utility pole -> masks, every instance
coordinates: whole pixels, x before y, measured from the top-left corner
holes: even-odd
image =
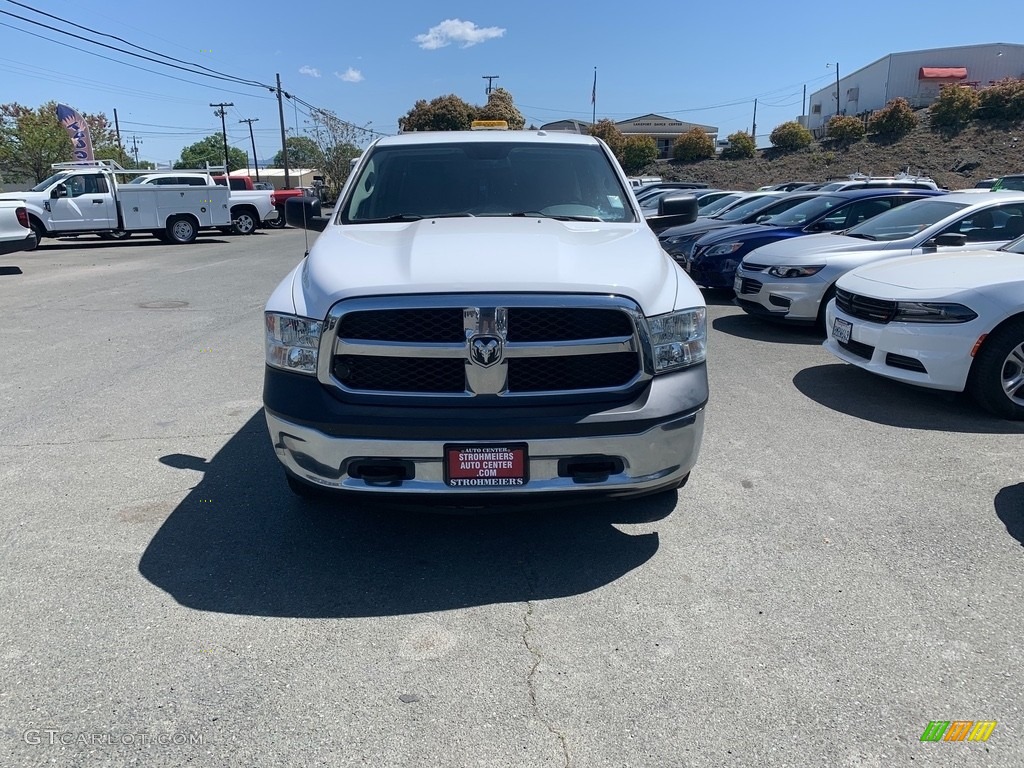
[[[239,120],[239,123],[248,123],[253,153],[252,157],[256,172],[256,182],[260,181],[259,171],[253,132],[252,123],[258,121],[258,117],[253,119],[245,119]]]
[[[285,125],[283,110],[282,93],[280,75],[277,73],[276,78],[277,87],[276,87],[279,110],[280,126],[282,146],[282,152],[284,172],[284,189],[291,189],[289,172]]]
[[[488,80],[488,84],[485,90],[485,94],[489,96],[492,92],[493,88],[492,84],[493,80],[499,79],[500,76],[495,75],[491,76],[482,76],[482,79]]]
[[[753,114],[752,127],[751,136],[754,138],[756,146],[756,123],[757,101],[756,97],[754,101]]]
[[[804,84],[803,89],[801,115],[805,117],[805,121],[804,126],[806,128],[806,84]]]
[[[226,136],[226,125],[225,121],[226,111],[225,107],[234,106],[233,103],[212,103],[208,106],[220,108],[213,113],[222,119],[222,136],[224,153],[225,167],[225,178],[229,173],[228,146]]]
[[[135,157],[135,162],[136,168],[139,164],[139,156],[138,158],[139,148],[138,150],[139,145],[143,143],[142,141],[137,139],[137,138],[134,134],[132,137],[132,151]]]
[[[113,111],[115,126],[115,131],[118,145],[121,145],[121,137],[119,128],[118,117],[116,108],[114,108]]]
[[[836,101],[836,115],[840,115],[840,78],[839,63],[837,62],[835,63],[836,73],[836,91],[835,95]],[[831,67],[832,65],[831,63],[826,66]]]

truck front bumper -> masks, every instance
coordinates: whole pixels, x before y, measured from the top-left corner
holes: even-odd
[[[706,367],[702,365],[680,372],[656,377],[630,404],[526,408],[519,406],[452,408],[429,406],[395,408],[342,403],[313,378],[267,368],[264,395],[266,419],[276,454],[289,473],[310,484],[340,491],[440,498],[456,503],[461,498],[535,497],[551,494],[566,498],[576,494],[614,497],[640,495],[680,486],[696,463],[704,430],[704,408],[708,395]],[[528,480],[523,486],[451,488],[444,479],[444,447],[448,444],[489,446],[526,443],[528,455]],[[367,479],[352,468],[365,467],[368,462],[402,467],[403,479]],[[586,461],[613,466],[613,472],[573,473],[570,468]]]

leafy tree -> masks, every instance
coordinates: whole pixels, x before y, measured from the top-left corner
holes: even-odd
[[[980,104],[979,94],[975,89],[957,84],[943,85],[938,98],[929,108],[930,118],[932,126],[947,127],[957,127],[969,121],[974,115]]]
[[[211,165],[224,165],[224,151],[222,134],[213,134],[189,146],[182,149],[180,158],[174,165],[174,169],[194,169],[205,168],[207,163]],[[239,148],[228,146],[228,172],[247,167],[247,154]]]
[[[721,156],[726,159],[734,159],[751,158],[755,156],[756,152],[756,143],[754,137],[746,131],[737,131],[727,137],[729,144],[723,151]]]
[[[306,136],[292,136],[287,138],[285,143],[288,153],[288,163],[290,168],[321,169],[324,161],[324,154],[315,140]],[[284,164],[283,152],[279,151],[274,155],[270,167],[283,168]]]
[[[695,127],[677,138],[673,146],[673,157],[683,161],[694,161],[708,159],[714,156],[715,152],[714,140],[701,128]]]
[[[810,145],[813,140],[812,133],[797,121],[788,121],[777,126],[771,133],[769,139],[774,147],[784,150],[795,150],[804,148]]]
[[[620,162],[626,173],[636,173],[657,159],[659,152],[655,139],[646,135],[630,135],[625,137],[622,147]]]
[[[525,125],[525,119],[515,106],[512,95],[505,89],[498,87],[493,89],[489,95],[487,104],[479,110],[476,119],[483,120],[505,120],[511,130],[522,130]]]
[[[843,143],[854,142],[863,138],[867,134],[863,121],[859,118],[852,116],[835,115],[829,119],[826,129],[826,135],[830,138]]]
[[[469,130],[480,109],[469,104],[454,94],[434,98],[429,104],[426,100],[418,100],[410,111],[399,119],[399,127],[403,132],[414,131],[438,131]]]
[[[987,119],[999,119],[1016,120],[1024,118],[1024,79],[1017,79],[1007,78],[989,87],[982,89],[979,93],[979,103],[978,116]]]
[[[622,148],[625,138],[614,122],[606,118],[600,120],[588,129],[589,135],[597,137],[603,140],[620,161]]]
[[[368,129],[343,120],[330,110],[322,109],[315,109],[311,111],[311,121],[309,135],[317,147],[323,158],[320,169],[325,177],[327,199],[334,199],[347,179],[351,169],[351,159],[359,156],[362,152],[360,145],[364,145],[373,138],[373,133]]]
[[[891,100],[881,109],[874,113],[869,120],[868,129],[872,132],[883,136],[896,138],[909,133],[917,124],[917,119],[912,108],[906,99],[898,97]]]
[[[8,179],[34,179],[37,183],[52,174],[52,163],[73,161],[72,146],[66,130],[56,119],[56,102],[50,101],[34,109],[16,103],[0,104],[0,169]],[[93,115],[87,113],[82,115],[88,124],[95,158],[114,160],[129,168],[130,158],[119,143],[105,116],[101,113]]]

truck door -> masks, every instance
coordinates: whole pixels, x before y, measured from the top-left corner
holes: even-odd
[[[116,216],[113,207],[113,199],[106,176],[98,173],[93,174],[75,174],[65,179],[63,183],[67,191],[67,196],[50,200],[51,205],[53,229],[57,231],[76,231],[114,228],[116,224]]]

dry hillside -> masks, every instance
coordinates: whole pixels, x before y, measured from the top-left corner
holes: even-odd
[[[1024,123],[996,125],[984,123],[974,123],[956,134],[944,134],[921,125],[904,138],[891,143],[872,136],[845,147],[827,139],[813,144],[807,149],[789,152],[772,149],[761,150],[755,158],[736,160],[713,159],[688,163],[672,160],[660,160],[645,169],[642,175],[658,175],[667,180],[691,180],[705,182],[716,188],[755,189],[763,185],[794,180],[821,181],[838,178],[857,172],[873,175],[891,175],[909,168],[911,173],[932,177],[939,185],[951,189],[973,187],[977,181],[1010,173],[1024,173]],[[927,111],[918,112],[919,118],[927,118]]]

